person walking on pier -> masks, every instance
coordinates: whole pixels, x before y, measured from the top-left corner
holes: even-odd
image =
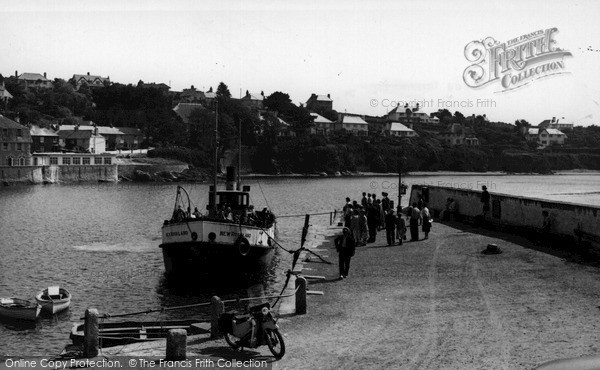
[[[423,231],[425,235],[424,239],[428,239],[428,235],[431,229],[431,216],[428,208],[426,204],[425,203],[421,211],[422,225],[422,231]]]
[[[360,245],[362,246],[366,245],[366,243],[369,237],[369,233],[368,222],[367,217],[363,208],[359,209],[359,223],[361,236],[360,241]]]
[[[483,185],[482,187],[481,202],[483,205],[483,218],[485,222],[487,214],[490,210],[490,195],[488,191],[487,190],[487,186]]]
[[[387,214],[385,218],[386,232],[388,246],[391,246],[395,244],[395,238],[396,230],[397,218],[394,214],[394,211],[390,209]]]
[[[353,255],[354,257],[356,244],[349,228],[344,227],[341,235],[335,239],[335,243],[336,249],[339,255],[339,278],[343,279],[347,277],[349,272],[350,262]]]
[[[363,207],[367,207],[368,201],[367,199],[366,192],[364,192],[362,193],[361,206]]]
[[[420,210],[417,206],[417,203],[413,203],[411,209],[409,210],[410,218],[410,225],[411,241],[418,241],[419,239],[419,228],[421,219],[421,214]]]
[[[379,221],[379,212],[375,204],[371,204],[367,209],[367,223],[368,227],[369,235],[368,243],[372,243],[376,241],[378,223]]]
[[[353,213],[350,222],[350,229],[352,233],[354,240],[356,244],[360,243],[361,238],[360,219],[359,212],[358,208],[357,208],[353,210]]]
[[[401,211],[400,211],[397,216],[397,221],[396,228],[398,243],[400,245],[402,245],[404,240],[406,239],[406,222],[404,218],[404,216]]]

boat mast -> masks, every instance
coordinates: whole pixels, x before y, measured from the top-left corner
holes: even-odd
[[[217,206],[217,186],[218,176],[217,178],[218,170],[218,151],[219,147],[218,134],[218,97],[216,101],[215,118],[215,150],[214,167],[213,200],[213,209],[216,216]]]
[[[241,190],[241,166],[242,154],[241,156],[242,151],[242,147],[241,142],[242,138],[241,125],[241,119],[238,118],[238,139],[239,143],[238,154],[238,159],[237,180],[237,191]]]

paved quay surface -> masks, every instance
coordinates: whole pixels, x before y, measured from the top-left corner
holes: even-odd
[[[572,255],[536,246],[524,239],[460,224],[445,225],[434,222],[430,239],[391,247],[385,246],[384,233],[379,233],[377,243],[358,248],[351,264],[349,278],[338,280],[337,255],[330,237],[315,250],[327,255],[333,266],[313,261],[303,263],[305,275],[325,275],[326,281],[309,281],[308,289],[324,291],[325,296],[308,296],[308,315],[281,317],[279,324],[285,339],[286,355],[276,362],[266,346],[241,352],[231,350],[223,339],[211,340],[205,335],[188,337],[187,358],[239,360],[264,361],[278,369],[530,369],[550,360],[600,354],[600,268],[580,263]],[[123,356],[153,356],[164,359],[165,341],[159,341],[138,346],[108,348],[99,358],[111,358]],[[504,252],[498,255],[487,255],[480,253],[488,243],[496,243]]]
[[[378,243],[358,248],[350,266],[350,276],[343,280],[337,280],[337,263],[333,266],[317,263],[306,263],[305,267],[313,268],[307,274],[326,275],[327,281],[309,283],[309,289],[325,291],[325,296],[308,296],[308,315],[294,317],[280,324],[286,338],[287,354],[273,366],[282,369],[392,368],[421,369],[503,369],[532,368],[552,359],[600,354],[600,268],[574,262],[564,254],[536,247],[527,240],[459,224],[445,225],[434,222],[430,239],[391,247],[385,245],[384,234],[378,233]],[[498,255],[487,255],[480,253],[488,243],[496,243],[504,252]],[[336,256],[333,244],[329,241],[319,249],[328,249],[332,261]]]

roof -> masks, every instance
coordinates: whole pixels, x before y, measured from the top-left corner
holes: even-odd
[[[557,129],[553,129],[549,128],[544,130],[549,134],[558,135],[563,135],[567,136],[564,133]]]
[[[94,135],[93,131],[83,130],[77,130],[64,137],[67,139],[87,139],[100,136],[101,135]]]
[[[13,98],[9,91],[4,88],[0,86],[0,98]]]
[[[314,100],[321,101],[331,101],[332,103],[332,99],[330,98],[326,95],[316,95],[316,99]]]
[[[23,126],[16,122],[1,115],[0,116],[0,128],[20,129],[24,129],[27,128]]]
[[[189,123],[189,118],[191,114],[194,110],[200,109],[204,109],[204,105],[197,103],[181,103],[181,102],[177,104],[177,105],[173,110],[185,123]]]
[[[217,96],[215,92],[205,92],[204,94],[207,99],[215,99]]]
[[[528,130],[528,134],[531,135],[538,135],[539,133],[539,128],[529,128]]]
[[[407,127],[401,123],[399,122],[391,122],[390,132],[391,131],[404,131],[411,132],[415,130],[413,130]]]
[[[141,131],[137,128],[131,127],[118,127],[102,126],[80,125],[77,130],[78,132],[82,131],[89,132],[93,132],[97,127],[99,135],[141,135]],[[70,132],[74,132],[76,125],[61,125],[59,128],[58,135],[62,137],[66,137],[70,135]]]
[[[33,124],[30,128],[30,132],[31,136],[44,136],[48,137],[50,136],[54,137],[57,137],[58,135],[54,130],[46,128],[44,128],[34,125]]]
[[[314,116],[314,123],[331,123],[333,122],[324,117],[316,113],[311,112],[310,114],[313,118]]]
[[[102,77],[97,75],[81,74],[75,74],[74,73],[73,78],[76,82],[80,80],[81,79],[83,79],[89,82],[89,81],[93,81],[98,79],[103,82],[105,81],[109,81],[111,80],[107,77]]]
[[[264,96],[260,94],[254,93],[248,93],[242,98],[240,99],[245,100],[260,100],[260,101],[264,100]]]
[[[40,80],[45,81],[49,81],[48,79],[41,74],[37,73],[24,73],[18,76],[19,81],[20,80],[35,81]]]
[[[342,122],[342,123],[347,124],[360,124],[367,125],[369,124],[365,121],[359,116],[349,116],[347,115],[343,117]]]

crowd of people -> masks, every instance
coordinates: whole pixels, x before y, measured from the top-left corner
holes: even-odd
[[[357,246],[364,246],[369,243],[376,243],[378,232],[385,230],[387,246],[402,245],[407,238],[407,221],[409,226],[411,241],[419,241],[419,225],[424,233],[424,239],[428,239],[432,221],[430,212],[421,194],[418,195],[419,200],[403,210],[399,205],[394,211],[394,202],[390,200],[386,192],[381,193],[381,199],[375,194],[370,194],[363,192],[360,202],[347,197],[342,210],[342,214],[344,227],[343,232],[335,241],[336,248],[339,254],[340,268],[340,278],[347,277],[351,258]]]

